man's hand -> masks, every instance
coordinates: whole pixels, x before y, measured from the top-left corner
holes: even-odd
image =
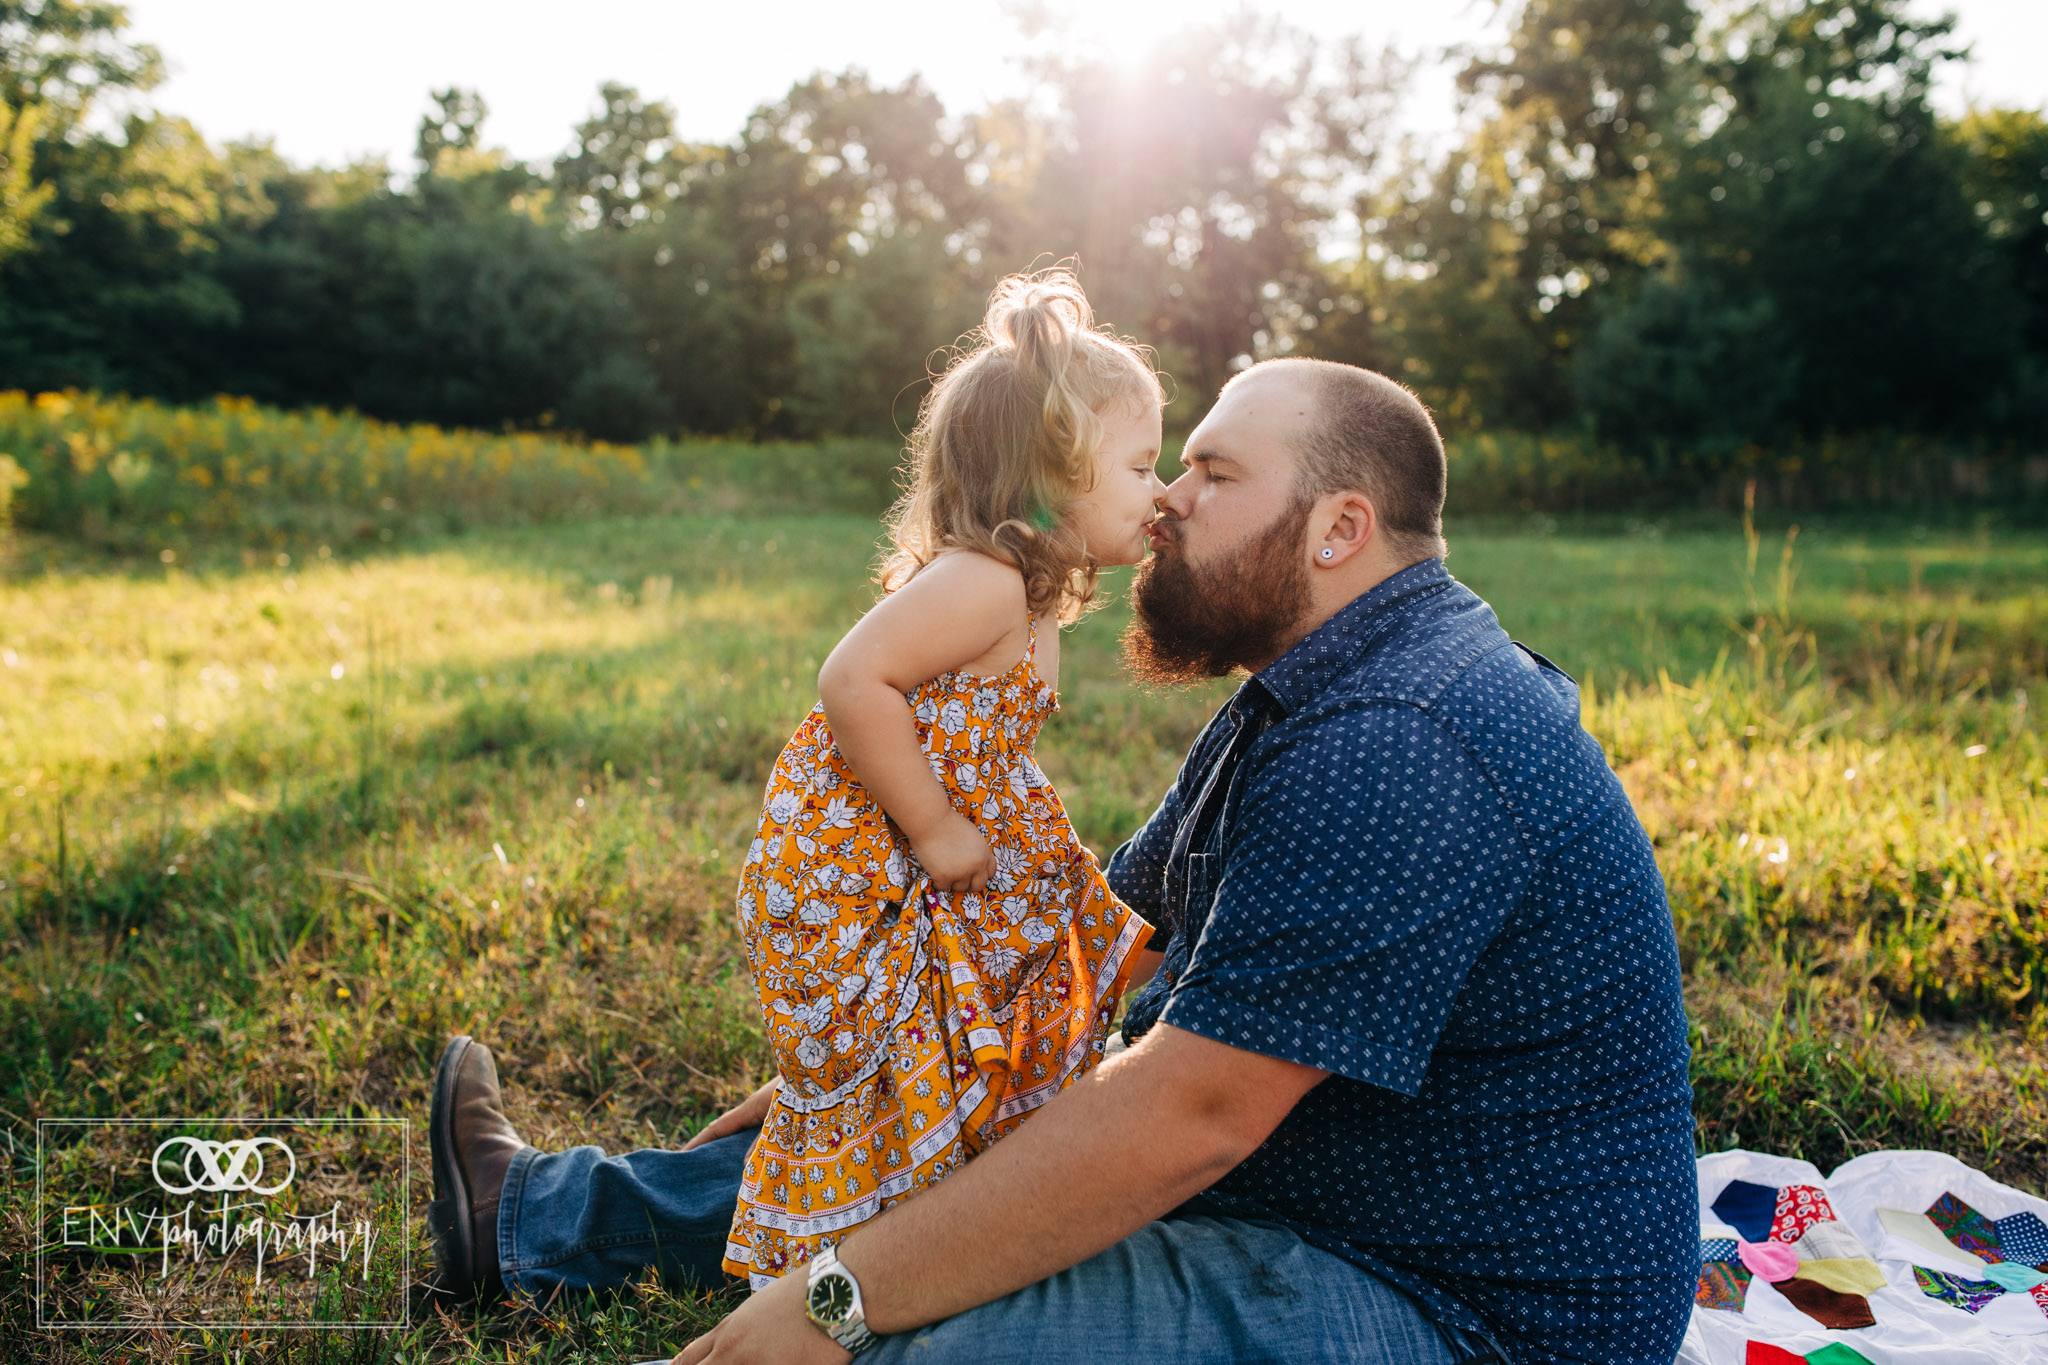
[[[778,1282],[757,1293],[710,1332],[692,1342],[674,1358],[672,1365],[842,1365],[852,1357],[806,1317],[804,1307],[807,1279],[804,1266],[792,1267]]]
[[[777,1075],[736,1106],[715,1119],[691,1138],[681,1150],[688,1151],[707,1142],[763,1125],[780,1080]]]
[[[996,871],[995,859],[987,840],[973,823],[957,811],[949,808],[946,815],[932,830],[911,839],[912,849],[936,889],[947,891],[983,891]]]

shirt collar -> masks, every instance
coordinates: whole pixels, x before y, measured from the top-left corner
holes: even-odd
[[[1232,705],[1250,704],[1261,693],[1276,703],[1283,717],[1309,704],[1349,668],[1362,652],[1377,640],[1398,610],[1453,581],[1441,558],[1426,559],[1401,570],[1354,599],[1281,656],[1251,677]]]

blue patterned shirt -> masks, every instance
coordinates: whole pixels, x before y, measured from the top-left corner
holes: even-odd
[[[1404,1287],[1442,1321],[1488,1334],[1517,1361],[1672,1361],[1687,1322],[1699,1264],[1686,1027],[1673,922],[1647,837],[1597,743],[1579,726],[1577,685],[1548,662],[1510,641],[1484,602],[1431,559],[1400,572],[1356,600],[1245,684],[1199,736],[1170,793],[1107,869],[1112,888],[1167,935],[1163,967],[1127,1007],[1125,1035],[1135,1040],[1159,1020],[1219,1042],[1329,1071],[1257,1150],[1202,1197],[1207,1208],[1293,1224],[1306,1238]]]

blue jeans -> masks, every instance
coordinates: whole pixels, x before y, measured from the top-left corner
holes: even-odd
[[[1146,1226],[1105,1252],[1014,1294],[924,1328],[883,1339],[862,1357],[862,1365],[1012,1359],[1217,1362],[1385,1362],[1390,1365],[1452,1365],[1498,1359],[1484,1340],[1435,1323],[1402,1291],[1340,1257],[1311,1246],[1283,1225],[1182,1211]],[[720,1268],[743,1162],[754,1135],[749,1131],[685,1152],[646,1150],[610,1157],[591,1145],[552,1155],[525,1148],[508,1169],[499,1218],[500,1261],[505,1280],[521,1296],[544,1302],[563,1291],[620,1287],[654,1266],[671,1281],[713,1288],[728,1282]]]

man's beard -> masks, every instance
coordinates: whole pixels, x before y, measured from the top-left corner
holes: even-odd
[[[1225,675],[1238,666],[1254,670],[1272,661],[1309,606],[1310,590],[1302,536],[1314,501],[1301,498],[1221,560],[1199,569],[1189,563],[1175,523],[1162,519],[1155,531],[1171,549],[1155,554],[1140,566],[1133,580],[1133,616],[1122,637],[1125,664],[1138,682],[1159,685],[1177,685]]]

